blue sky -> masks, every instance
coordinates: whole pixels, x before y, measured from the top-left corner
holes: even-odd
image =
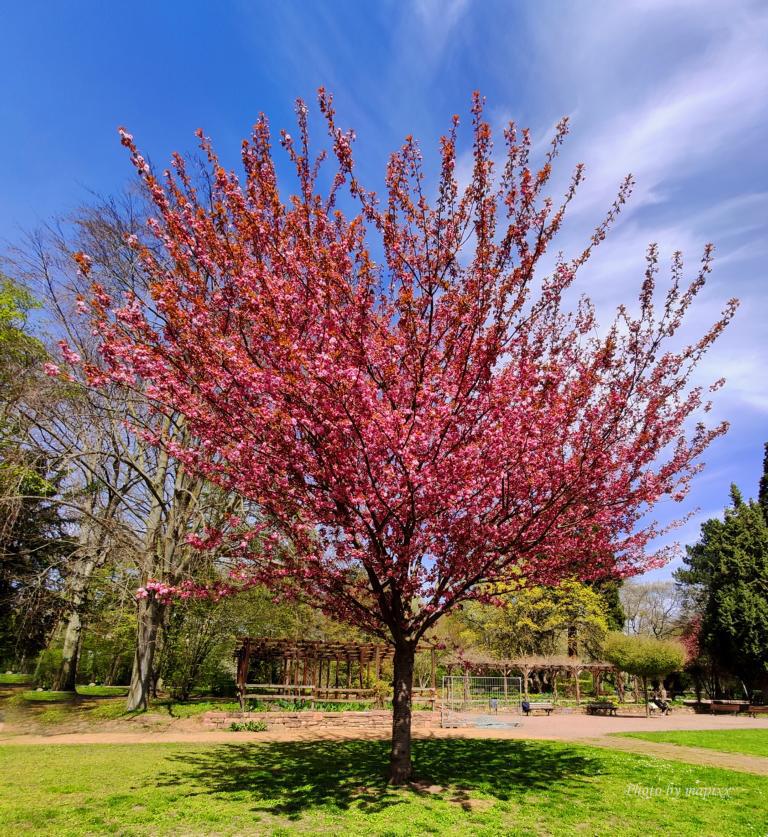
[[[558,117],[570,115],[573,129],[561,165],[563,176],[577,160],[587,163],[587,179],[559,245],[567,253],[577,251],[627,171],[637,178],[636,196],[579,285],[604,310],[633,299],[641,278],[646,244],[658,240],[664,257],[681,248],[694,268],[705,241],[715,241],[718,256],[714,275],[690,322],[691,335],[716,318],[724,300],[735,294],[743,301],[735,323],[707,357],[700,380],[729,379],[714,412],[732,421],[730,435],[714,444],[686,505],[700,512],[674,539],[694,540],[701,521],[722,509],[731,480],[754,495],[768,429],[768,350],[766,346],[768,221],[768,4],[746,0],[662,0],[501,2],[497,0],[321,0],[216,3],[185,0],[126,2],[5,2],[0,12],[3,47],[0,51],[0,238],[11,242],[23,231],[88,199],[88,189],[104,193],[121,189],[132,174],[115,129],[125,124],[150,159],[163,164],[172,150],[191,148],[193,130],[202,126],[226,161],[235,162],[239,143],[260,111],[268,113],[274,128],[291,128],[294,97],[311,98],[321,83],[335,94],[340,123],[356,128],[356,153],[366,182],[378,187],[387,153],[411,132],[430,150],[454,113],[467,114],[471,90],[480,89],[488,99],[488,115],[496,126],[513,117],[543,143]],[[661,506],[657,515],[664,520],[680,509]]]

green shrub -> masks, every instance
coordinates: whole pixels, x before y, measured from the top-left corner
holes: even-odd
[[[237,689],[232,671],[228,668],[220,664],[215,667],[211,667],[211,671],[208,675],[208,681],[206,689],[211,695],[218,697],[235,697],[237,693]]]
[[[267,725],[265,722],[260,720],[256,721],[237,722],[231,722],[229,730],[234,731],[262,732],[267,730]]]
[[[391,684],[383,680],[379,679],[374,681],[371,687],[374,693],[374,706],[378,709],[383,709],[386,703],[391,700],[393,692],[393,688]]]
[[[47,689],[51,689],[53,685],[61,665],[62,659],[62,652],[60,648],[50,648],[42,651],[39,656],[34,676],[34,685]]]

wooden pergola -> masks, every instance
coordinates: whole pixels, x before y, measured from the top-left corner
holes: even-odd
[[[381,678],[382,664],[394,657],[394,649],[386,644],[243,637],[238,640],[235,656],[237,663],[236,683],[240,703],[243,708],[248,697],[264,700],[306,700],[313,704],[317,701],[340,703],[351,703],[375,697],[375,690],[365,686],[366,681],[370,683],[372,673],[377,681]],[[429,692],[426,696],[420,695],[435,707],[436,697],[436,665],[435,648],[428,646],[419,650],[431,649],[431,689],[425,690],[414,689],[414,693]],[[254,669],[261,675],[263,682],[248,682]]]
[[[528,697],[531,677],[545,676],[553,686],[554,697],[557,701],[557,678],[561,675],[571,677],[574,682],[576,702],[581,700],[579,676],[586,671],[592,675],[595,686],[596,697],[600,695],[602,678],[607,674],[617,673],[618,669],[612,664],[604,662],[584,661],[577,657],[558,656],[548,657],[524,657],[512,659],[497,659],[489,656],[457,655],[442,662],[450,673],[456,667],[466,673],[473,671],[500,671],[505,678],[511,674],[520,674],[522,681],[524,694]]]

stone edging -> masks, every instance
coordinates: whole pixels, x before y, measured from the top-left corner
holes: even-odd
[[[349,727],[390,729],[392,722],[392,712],[384,710],[371,710],[369,711],[325,712],[313,711],[289,712],[207,712],[202,717],[203,726],[210,728],[228,728],[233,722],[262,721],[266,723],[268,729],[283,728],[303,728],[340,726]],[[414,728],[440,727],[440,712],[422,711],[413,711],[412,722]]]

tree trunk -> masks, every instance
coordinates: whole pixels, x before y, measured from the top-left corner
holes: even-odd
[[[79,609],[70,611],[65,630],[62,652],[62,660],[53,687],[57,691],[75,691],[78,664],[82,642],[82,631],[83,625]]]
[[[568,657],[574,657],[578,655],[578,635],[576,625],[569,625],[567,629],[567,653]]]
[[[412,773],[411,750],[411,703],[415,650],[415,642],[402,642],[395,646],[394,666],[393,720],[389,780],[394,785],[402,785],[410,779]]]
[[[141,709],[147,710],[152,683],[155,652],[166,606],[158,602],[152,594],[146,599],[140,600],[138,606],[137,640],[130,687],[126,707],[129,712]]]
[[[122,654],[116,654],[113,659],[105,684],[109,686],[113,685],[116,678],[119,667],[122,660]]]
[[[643,688],[645,699],[646,716],[649,717],[650,715],[650,710],[648,700],[648,694],[647,679],[646,677],[642,677]]]
[[[80,538],[80,548],[85,554],[77,558],[72,564],[71,577],[67,580],[66,597],[66,621],[62,652],[62,660],[54,682],[54,689],[60,691],[75,691],[77,671],[82,642],[83,622],[89,589],[95,570],[105,561],[106,553],[102,543],[106,537],[104,532],[94,533],[91,526],[84,526]]]
[[[625,701],[625,685],[624,672],[619,671],[616,675],[616,689],[619,701],[622,705]]]

